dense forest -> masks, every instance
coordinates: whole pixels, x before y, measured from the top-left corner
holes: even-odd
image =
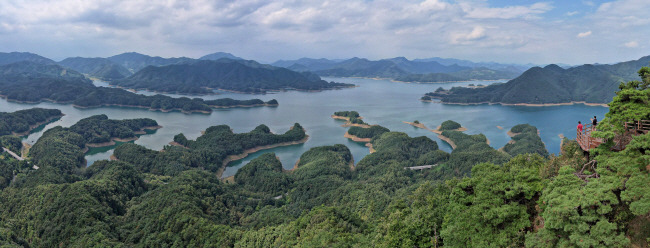
[[[19,62],[0,67],[0,94],[9,100],[25,102],[37,102],[45,100],[62,103],[71,103],[78,107],[122,106],[144,108],[152,110],[169,111],[176,110],[188,113],[197,112],[210,113],[213,107],[221,108],[226,107],[277,105],[277,100],[272,100],[266,103],[259,99],[245,100],[221,99],[206,101],[199,98],[192,98],[183,97],[177,98],[161,95],[147,96],[133,93],[122,89],[102,87],[96,87],[80,73],[66,69],[58,65],[46,65],[29,62]]]
[[[55,118],[63,116],[62,112],[57,109],[32,108],[30,109],[21,110],[9,113],[5,112],[0,112],[0,136],[12,134],[23,134],[29,132],[38,125],[42,124]]]
[[[283,90],[287,89],[306,90],[317,90],[332,89],[353,86],[349,84],[326,82],[316,75],[308,72],[300,73],[283,68],[260,64],[254,61],[223,59],[215,60],[201,60],[189,63],[181,63],[157,67],[151,66],[144,68],[127,78],[110,82],[112,84],[127,88],[138,89],[146,89],[155,91],[194,94],[207,94],[212,93],[212,89],[218,89],[249,93],[264,93],[268,90]]]
[[[9,158],[0,161],[0,225],[0,244],[5,246],[64,247],[114,246],[133,247],[411,247],[647,247],[650,234],[650,180],[649,162],[650,140],[648,134],[634,136],[625,150],[617,152],[610,150],[614,142],[606,142],[586,156],[575,141],[564,140],[560,155],[551,155],[547,158],[533,152],[513,156],[487,146],[485,135],[469,135],[456,131],[443,131],[458,146],[451,154],[440,151],[436,142],[426,137],[411,137],[401,132],[386,132],[371,140],[376,151],[362,159],[351,169],[352,155],[345,145],[315,147],[304,153],[293,171],[283,171],[280,161],[271,153],[260,156],[241,168],[230,183],[222,181],[203,161],[215,161],[225,156],[211,153],[216,150],[238,152],[245,147],[276,142],[298,139],[305,132],[298,124],[284,135],[272,135],[264,125],[246,134],[233,134],[228,126],[209,127],[197,140],[188,140],[179,134],[173,139],[184,146],[165,147],[164,153],[131,144],[120,145],[115,153],[120,161],[99,161],[87,168],[81,170],[83,136],[59,127],[46,131],[30,153],[30,162],[41,167],[37,171]],[[639,72],[644,80],[619,85],[619,90],[610,105],[610,111],[600,123],[594,135],[610,138],[624,131],[623,121],[650,118],[650,67]],[[511,132],[532,133],[532,127],[520,126]],[[436,165],[429,169],[411,170],[406,168],[421,165]],[[123,146],[125,154],[117,154]]]
[[[502,84],[491,85],[483,88],[476,88],[454,87],[449,90],[443,90],[439,89],[434,92],[426,93],[424,100],[439,99],[444,103],[497,103],[514,104],[518,103],[537,104],[583,102],[604,104],[610,102],[621,81],[640,80],[635,71],[640,67],[646,65],[650,62],[650,55],[634,61],[624,62],[612,65],[585,65],[564,69],[556,65],[549,65],[545,67],[533,67],[514,79]]]

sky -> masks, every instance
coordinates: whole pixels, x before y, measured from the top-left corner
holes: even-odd
[[[338,59],[361,57],[375,60],[402,56],[409,59],[439,57],[465,59],[477,62],[526,63],[542,64],[557,63],[577,65],[587,63],[612,63],[637,59],[650,54],[650,0],[568,0],[546,1],[514,0],[304,0],[168,0],[164,1],[136,0],[0,0],[0,52],[31,52],[57,60],[75,56],[88,57],[106,57],[126,52],[137,52],[153,56],[172,57],[185,56],[195,58],[214,52],[228,52],[241,57],[267,63],[282,59],[295,59],[303,57]]]

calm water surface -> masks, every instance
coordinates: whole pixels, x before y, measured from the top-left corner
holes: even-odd
[[[244,159],[231,163],[225,171],[224,176],[234,175],[237,170],[254,158],[266,152],[274,152],[280,157],[284,168],[291,169],[302,153],[313,147],[326,145],[343,144],[351,149],[356,163],[369,153],[368,149],[364,144],[350,141],[343,136],[347,129],[341,126],[343,122],[329,117],[333,112],[347,110],[357,110],[367,123],[381,125],[395,131],[405,132],[411,136],[426,136],[436,141],[442,150],[450,152],[452,147],[440,140],[432,132],[416,128],[402,122],[418,120],[432,129],[447,119],[455,120],[469,129],[466,133],[473,134],[482,133],[486,135],[492,147],[499,148],[505,145],[510,139],[506,133],[512,126],[522,123],[528,123],[537,127],[550,153],[558,153],[560,142],[559,134],[575,139],[575,127],[578,120],[588,122],[590,117],[595,115],[602,119],[609,108],[580,105],[537,107],[486,105],[464,106],[422,102],[418,100],[424,93],[433,91],[439,87],[447,88],[472,84],[490,84],[495,82],[485,81],[430,84],[416,84],[398,83],[385,80],[346,78],[325,78],[325,80],[356,84],[360,87],[355,88],[317,92],[301,92],[293,91],[262,95],[254,95],[223,92],[219,95],[199,96],[205,99],[213,99],[227,97],[238,99],[260,98],[265,101],[276,98],[281,106],[271,107],[217,109],[211,114],[184,114],[180,112],[163,113],[134,108],[108,107],[88,109],[78,109],[70,105],[49,103],[29,104],[15,103],[0,99],[0,112],[8,112],[35,107],[60,109],[66,116],[33,132],[24,138],[24,142],[33,144],[42,135],[43,131],[58,125],[66,127],[71,126],[79,120],[97,114],[105,114],[111,119],[151,118],[157,121],[163,128],[142,136],[134,142],[151,149],[160,150],[172,140],[174,135],[182,132],[189,139],[194,139],[199,136],[201,131],[211,126],[223,124],[229,125],[237,133],[250,131],[260,124],[265,124],[275,133],[284,133],[296,122],[302,124],[311,138],[304,144],[276,148],[255,153]],[[92,148],[86,156],[89,166],[95,161],[109,158],[115,147]],[[104,82],[95,81],[97,86],[107,86]],[[154,93],[143,91],[137,93],[149,95]],[[177,98],[183,95],[167,94]]]

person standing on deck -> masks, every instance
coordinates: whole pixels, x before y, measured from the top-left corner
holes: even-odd
[[[595,129],[597,125],[597,117],[595,116],[591,119],[592,123],[592,130],[596,130]]]
[[[577,129],[579,133],[582,133],[583,126],[579,120],[578,122]]]

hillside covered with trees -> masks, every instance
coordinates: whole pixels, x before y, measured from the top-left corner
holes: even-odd
[[[264,93],[268,90],[284,90],[288,89],[303,90],[319,90],[332,89],[353,86],[349,84],[326,82],[316,75],[311,73],[300,73],[283,68],[260,64],[254,61],[236,60],[223,58],[218,60],[202,60],[189,63],[183,63],[157,67],[151,66],[144,68],[128,78],[110,82],[112,84],[127,88],[138,89],[146,89],[154,91],[193,94],[211,94],[213,89],[218,89],[249,93]]]
[[[424,97],[439,99],[444,103],[494,103],[515,104],[519,103],[532,104],[566,103],[577,102],[604,104],[609,103],[612,99],[621,82],[632,80],[640,80],[636,72],[639,67],[647,65],[650,61],[650,55],[637,60],[619,63],[611,65],[585,65],[564,69],[556,65],[549,65],[545,67],[533,67],[522,74],[518,77],[503,84],[490,85],[483,88],[476,88],[454,87],[449,90],[438,89],[434,92],[426,93]]]
[[[565,140],[560,155],[551,155],[547,158],[535,153],[512,155],[490,148],[484,135],[469,135],[456,131],[443,131],[458,147],[451,153],[440,151],[436,142],[426,137],[411,137],[401,132],[386,132],[373,138],[372,143],[376,151],[362,159],[351,169],[352,155],[345,145],[334,145],[315,147],[304,153],[292,171],[285,171],[274,154],[263,154],[240,169],[234,177],[234,182],[224,182],[204,161],[218,162],[228,154],[236,154],[247,147],[299,139],[306,134],[298,124],[284,134],[274,135],[263,125],[248,133],[234,134],[228,126],[212,126],[197,140],[188,140],[181,134],[173,139],[182,146],[166,147],[162,153],[128,143],[115,150],[118,161],[99,161],[87,168],[81,169],[83,136],[61,128],[47,130],[34,147],[29,160],[41,169],[31,169],[12,159],[0,160],[0,177],[9,179],[15,170],[16,178],[0,186],[0,244],[8,246],[65,247],[109,246],[146,247],[153,246],[202,247],[647,247],[650,234],[650,159],[647,154],[650,149],[650,135],[635,135],[625,150],[619,152],[611,151],[612,142],[607,142],[586,156],[575,141]],[[650,117],[650,67],[639,72],[644,80],[620,85],[619,91],[610,104],[610,111],[598,126],[599,136],[606,137],[622,132],[621,121]],[[532,127],[519,126],[512,132],[531,133]],[[421,165],[436,165],[429,169],[417,170],[406,169]]]
[[[92,77],[104,80],[112,80],[121,79],[129,76],[133,74],[132,72],[120,65],[110,60],[103,58],[91,58],[73,57],[71,58],[67,58],[57,63],[58,64],[71,69],[88,75]]]

